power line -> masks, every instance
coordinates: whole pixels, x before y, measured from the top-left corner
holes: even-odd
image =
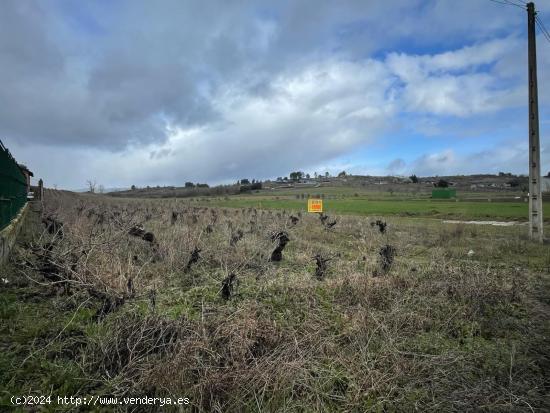
[[[545,35],[546,36],[550,36],[549,32],[548,31],[545,27],[541,19],[537,17],[535,17],[536,22],[539,24],[539,28],[542,30]]]
[[[498,4],[514,6],[524,9],[527,3],[523,0],[517,0],[515,1],[519,1],[523,4],[519,4],[514,2],[510,0],[489,0],[491,1]],[[538,26],[543,34],[547,41],[550,42],[550,34],[539,17],[535,14],[535,21]]]
[[[520,1],[520,4],[515,3],[510,0],[502,0],[508,4],[516,6],[523,8],[527,5],[527,2],[526,2],[522,0],[517,0],[515,1]]]
[[[540,18],[539,19],[537,15],[535,18],[535,20],[536,22],[543,34],[546,39],[546,40],[550,42],[550,34],[544,25]]]
[[[517,4],[512,2],[508,0],[489,0],[491,1],[499,4],[506,5],[514,6],[518,7],[522,9],[525,9],[525,4]]]

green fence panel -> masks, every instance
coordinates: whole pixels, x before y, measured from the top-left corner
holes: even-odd
[[[455,198],[456,196],[456,189],[452,188],[437,188],[432,190],[432,198],[435,199],[446,199]]]
[[[7,226],[18,213],[27,201],[27,185],[25,177],[15,160],[8,150],[0,140],[0,230]]]

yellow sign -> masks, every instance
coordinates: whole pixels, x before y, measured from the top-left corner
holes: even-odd
[[[321,199],[308,199],[308,212],[320,213],[323,212],[323,204]]]

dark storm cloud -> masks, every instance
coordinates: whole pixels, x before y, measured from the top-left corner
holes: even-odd
[[[476,84],[477,79],[466,73],[462,80],[451,74],[435,78],[429,70],[418,78],[409,78],[389,64],[392,51],[401,59],[396,63],[413,69],[434,63],[428,56],[497,38],[507,39],[524,26],[513,9],[475,0],[457,2],[416,0],[322,2],[314,1],[144,1],[92,2],[7,0],[0,9],[0,105],[0,136],[17,148],[29,164],[43,165],[31,147],[50,148],[62,159],[70,156],[76,165],[86,163],[87,171],[65,178],[60,165],[44,165],[44,169],[61,179],[80,181],[94,173],[110,186],[136,181],[178,182],[186,176],[217,181],[245,175],[266,177],[286,169],[326,163],[375,138],[401,109],[396,102],[407,103],[407,110],[434,113],[474,115],[479,111],[460,95],[464,85]],[[486,80],[479,103],[491,98],[493,84]],[[506,76],[507,66],[496,61],[495,70]],[[405,93],[391,82],[400,76]],[[509,60],[517,61],[515,48]],[[431,94],[419,97],[418,89]]]
[[[42,7],[41,3],[4,2],[0,14],[0,76],[7,81],[0,92],[3,109],[0,113],[0,133],[22,141],[66,145],[79,145],[120,149],[128,145],[164,141],[166,133],[166,123],[171,122],[183,125],[199,124],[214,119],[215,114],[205,96],[200,93],[196,69],[186,61],[182,50],[173,51],[161,34],[152,39],[140,37],[139,32],[129,33],[122,43],[115,38],[112,46],[105,46],[95,61],[91,61],[79,51],[70,50],[70,46],[54,36],[62,32],[61,27],[57,32],[51,27],[63,24]],[[96,39],[100,44],[104,39]]]
[[[65,145],[80,145],[119,149],[131,144],[162,142],[166,137],[165,126],[168,121],[182,127],[212,122],[218,116],[210,101],[211,94],[228,81],[262,94],[270,77],[291,65],[301,66],[305,57],[341,51],[344,44],[349,46],[344,53],[359,54],[375,50],[396,39],[395,33],[385,33],[386,43],[382,43],[375,33],[382,33],[390,22],[386,13],[388,7],[380,2],[353,1],[321,6],[315,1],[287,2],[183,2],[179,1],[103,3],[97,2],[80,9],[63,1],[45,2],[16,0],[3,2],[0,17],[0,75],[4,83],[0,93],[3,109],[0,114],[0,134],[27,141]],[[394,8],[396,16],[419,16],[414,10],[421,1],[395,1]],[[430,34],[406,19],[392,29],[405,35],[415,28],[419,39]],[[449,17],[449,10],[434,3],[434,16],[441,21]],[[455,6],[455,13],[469,13],[475,2],[468,2],[466,6]],[[456,25],[450,19],[446,30]],[[362,29],[368,23],[369,30]]]

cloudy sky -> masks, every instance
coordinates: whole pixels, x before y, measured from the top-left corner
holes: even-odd
[[[147,1],[2,0],[0,7],[0,137],[19,161],[25,163],[50,186],[73,189],[85,187],[86,180],[93,179],[108,187],[159,185],[182,185],[185,181],[223,183],[246,177],[260,179],[285,175],[294,170],[338,173],[342,170],[359,174],[402,174],[433,175],[508,172],[527,173],[527,89],[526,12],[518,7],[502,5],[488,0],[329,0],[215,1],[169,0]],[[539,93],[544,174],[550,169],[550,44],[538,31]],[[550,0],[538,0],[539,17],[550,27]]]

